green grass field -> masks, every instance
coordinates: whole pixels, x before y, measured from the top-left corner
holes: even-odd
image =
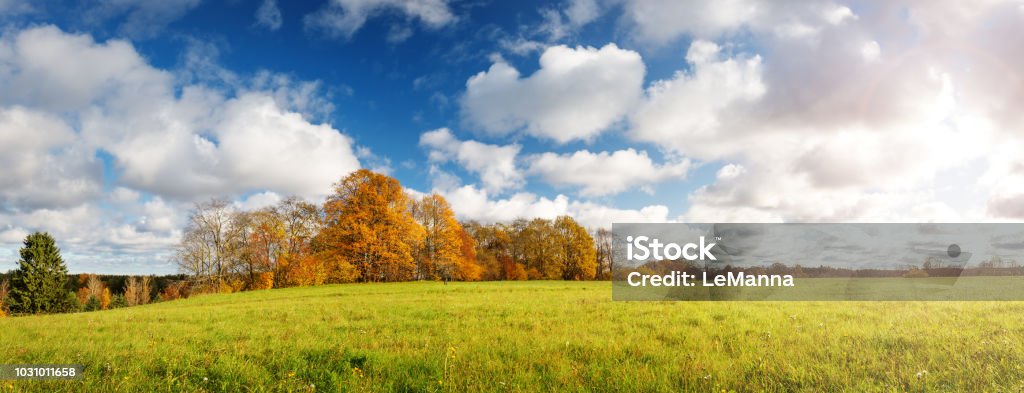
[[[137,307],[89,313],[0,319],[0,363],[74,363],[86,365],[83,381],[0,381],[0,390],[29,391],[678,391],[1021,391],[1024,387],[1024,302],[612,302],[609,282],[502,282],[441,284],[431,283],[363,284],[285,289],[207,296]]]

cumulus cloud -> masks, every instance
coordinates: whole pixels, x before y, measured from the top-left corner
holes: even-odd
[[[305,21],[306,28],[323,32],[329,36],[349,39],[365,24],[368,19],[388,12],[398,13],[407,19],[417,19],[426,27],[432,29],[440,28],[456,21],[456,17],[451,10],[448,4],[448,0],[329,0],[327,5],[315,12],[306,16]]]
[[[18,246],[9,240],[29,231],[42,230],[55,233],[74,260],[119,271],[105,261],[125,262],[146,272],[146,265],[163,264],[178,238],[190,203],[213,196],[235,197],[251,195],[242,202],[253,205],[270,201],[274,195],[298,194],[312,199],[328,194],[331,184],[360,166],[351,138],[328,124],[314,122],[315,113],[331,109],[315,96],[318,85],[262,73],[253,78],[231,79],[230,83],[210,85],[181,80],[172,73],[152,66],[126,41],[95,42],[89,35],[70,34],[50,25],[5,33],[0,39],[0,86],[7,94],[0,96],[0,211],[1,249]],[[112,165],[116,173],[105,174],[101,157]]]
[[[672,222],[668,217],[669,209],[662,205],[650,205],[637,210],[631,209],[621,209],[591,202],[571,200],[568,196],[559,194],[552,199],[527,192],[519,192],[505,198],[494,198],[486,191],[470,185],[449,189],[435,190],[448,200],[458,218],[465,220],[474,220],[487,223],[500,222],[507,222],[520,218],[544,218],[551,219],[561,215],[568,215],[573,217],[583,225],[590,228],[609,228],[613,222]]]
[[[521,77],[519,71],[499,58],[488,70],[471,77],[466,84],[466,91],[462,99],[462,113],[467,124],[491,135],[506,135],[519,131],[540,138],[562,143],[574,140],[589,140],[621,119],[640,98],[645,69],[640,55],[632,51],[621,49],[614,44],[609,44],[601,48],[556,46],[546,49],[540,58],[540,69],[528,77]]]
[[[765,55],[732,52],[708,41],[694,40],[686,57],[692,68],[668,80],[653,82],[638,110],[631,114],[630,136],[682,155],[726,164],[714,182],[690,195],[690,209],[682,218],[697,221],[824,221],[979,220],[1016,216],[1013,204],[1020,192],[1004,185],[1015,172],[1011,156],[1019,154],[1019,110],[1013,116],[1003,110],[1020,102],[1019,81],[1009,69],[1024,62],[1019,53],[1007,49],[1017,38],[1020,24],[1011,22],[1004,4],[993,4],[961,14],[953,3],[932,7],[907,5],[907,20],[893,19],[902,5],[863,15],[838,10],[814,26],[813,39],[798,39],[769,32],[753,38]],[[989,201],[939,195],[950,175],[980,165],[987,181],[959,179],[986,187]],[[749,21],[755,27],[764,21]]]
[[[635,36],[640,40],[662,44],[674,40],[684,34],[701,37],[715,37],[726,32],[737,29],[756,18],[759,5],[769,5],[746,0],[728,0],[724,1],[706,0],[689,0],[685,1],[669,0],[625,0],[623,4],[625,18]]]
[[[467,170],[479,176],[480,181],[489,192],[498,192],[521,187],[524,182],[523,176],[516,165],[516,159],[521,147],[515,144],[503,146],[493,145],[470,140],[466,141],[458,140],[447,127],[423,133],[420,138],[420,146],[429,150],[428,156],[431,162],[440,163],[455,161]]]
[[[544,153],[528,157],[529,164],[528,173],[540,176],[545,182],[557,186],[580,187],[580,196],[601,196],[618,193],[635,188],[648,188],[653,184],[673,179],[681,179],[685,177],[690,166],[689,160],[659,165],[654,163],[646,152],[630,148],[624,150],[594,153],[584,150],[569,154]]]
[[[765,93],[766,88],[762,79],[762,59],[758,56],[743,58],[721,58],[721,47],[711,42],[698,40],[692,43],[686,55],[686,60],[691,66],[692,72],[678,71],[672,79],[656,81],[647,89],[645,99],[631,115],[631,133],[636,139],[665,145],[705,159],[704,150],[723,143],[735,148],[744,148],[730,140],[715,140],[723,118],[732,115],[727,110],[732,104],[759,100]]]
[[[102,186],[102,169],[91,150],[81,146],[81,139],[64,121],[55,116],[23,107],[16,106],[8,108],[0,107],[0,168],[0,208],[11,210],[74,206],[99,194]]]
[[[1019,164],[1024,79],[1018,76],[1024,57],[1017,48],[1024,44],[1019,5],[1011,1],[994,1],[968,7],[952,0],[925,5],[911,2],[887,3],[858,14],[851,6],[831,1],[768,4],[745,1],[702,1],[613,0],[586,3],[592,5],[576,25],[566,22],[575,2],[565,2],[557,12],[547,10],[542,27],[556,40],[618,6],[622,9],[618,31],[642,46],[668,48],[675,42],[691,40],[683,63],[673,77],[652,81],[624,116],[628,119],[625,135],[636,141],[653,144],[669,154],[723,166],[723,172],[713,183],[694,192],[684,219],[721,220],[899,220],[917,217],[922,220],[1002,219],[1021,216],[1019,204],[1024,191],[1013,185],[1024,164]],[[513,99],[472,108],[464,104],[465,117],[496,136],[524,129],[528,135],[543,135],[532,118],[516,115]],[[515,69],[500,62],[476,78],[506,81],[501,97],[516,97],[523,80]],[[982,179],[963,179],[980,187],[968,198],[940,193],[950,176],[962,176],[967,171]],[[589,138],[603,131],[606,127],[590,127]]]
[[[849,7],[828,0],[793,2],[773,2],[767,3],[748,0],[610,0],[605,1],[587,0],[573,0],[565,3],[559,11],[552,10],[543,13],[544,19],[537,29],[547,33],[553,39],[560,39],[612,10],[621,11],[619,22],[626,36],[640,43],[662,47],[684,37],[713,40],[719,38],[736,36],[746,32],[788,39],[814,41],[826,26],[836,26],[858,18]]]
[[[279,29],[283,23],[281,12],[276,0],[264,0],[258,8],[256,12],[256,24],[264,28],[274,31]]]
[[[84,151],[84,145],[68,143],[80,138],[88,148],[109,152],[123,173],[120,181],[133,188],[179,199],[191,199],[215,195],[231,195],[264,188],[302,195],[323,195],[329,191],[329,184],[359,166],[350,138],[328,125],[311,123],[299,110],[310,110],[321,105],[308,99],[316,85],[302,85],[295,89],[287,88],[287,82],[261,74],[252,82],[253,88],[227,92],[201,85],[185,85],[178,94],[172,73],[152,67],[142,59],[129,43],[115,40],[96,44],[89,36],[67,34],[54,27],[41,27],[20,32],[2,41],[11,50],[2,52],[3,62],[10,65],[0,77],[0,86],[10,86],[13,92],[0,99],[4,104],[23,105],[57,113],[74,112],[80,124],[78,132],[66,132],[65,144]],[[76,60],[74,68],[60,58],[73,54]],[[95,155],[89,150],[81,153],[88,160]]]

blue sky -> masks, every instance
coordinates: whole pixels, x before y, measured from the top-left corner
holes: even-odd
[[[461,218],[489,222],[569,214],[593,229],[617,222],[781,222],[1010,221],[1024,216],[1024,176],[1021,133],[1024,4],[1000,0],[966,9],[958,3],[808,1],[777,4],[750,1],[574,0],[553,1],[327,0],[296,2],[229,0],[37,2],[0,0],[0,167],[0,269],[13,268],[20,239],[36,229],[56,234],[72,270],[111,273],[173,273],[173,252],[193,203],[213,197],[230,198],[238,208],[258,208],[290,194],[321,201],[333,181],[362,166],[397,177],[413,194],[435,192],[445,195]]]

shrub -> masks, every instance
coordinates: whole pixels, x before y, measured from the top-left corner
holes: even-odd
[[[101,309],[101,305],[99,300],[94,296],[89,298],[87,302],[83,305],[82,310],[85,311],[97,311]],[[76,299],[77,301],[77,296]]]
[[[118,308],[127,307],[128,305],[126,298],[122,295],[114,295],[112,298],[110,305],[110,308]]]
[[[160,294],[161,301],[166,301],[175,300],[186,296],[185,291],[185,282],[174,282],[167,285]]]
[[[251,288],[257,290],[264,289],[272,289],[274,282],[274,276],[273,272],[264,272],[258,274]]]

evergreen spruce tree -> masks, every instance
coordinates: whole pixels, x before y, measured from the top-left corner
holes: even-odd
[[[65,285],[67,278],[67,270],[53,237],[46,233],[35,232],[24,239],[24,245],[20,252],[19,268],[15,272],[11,281],[10,306],[11,312],[22,313],[40,313],[69,311],[70,306]]]

